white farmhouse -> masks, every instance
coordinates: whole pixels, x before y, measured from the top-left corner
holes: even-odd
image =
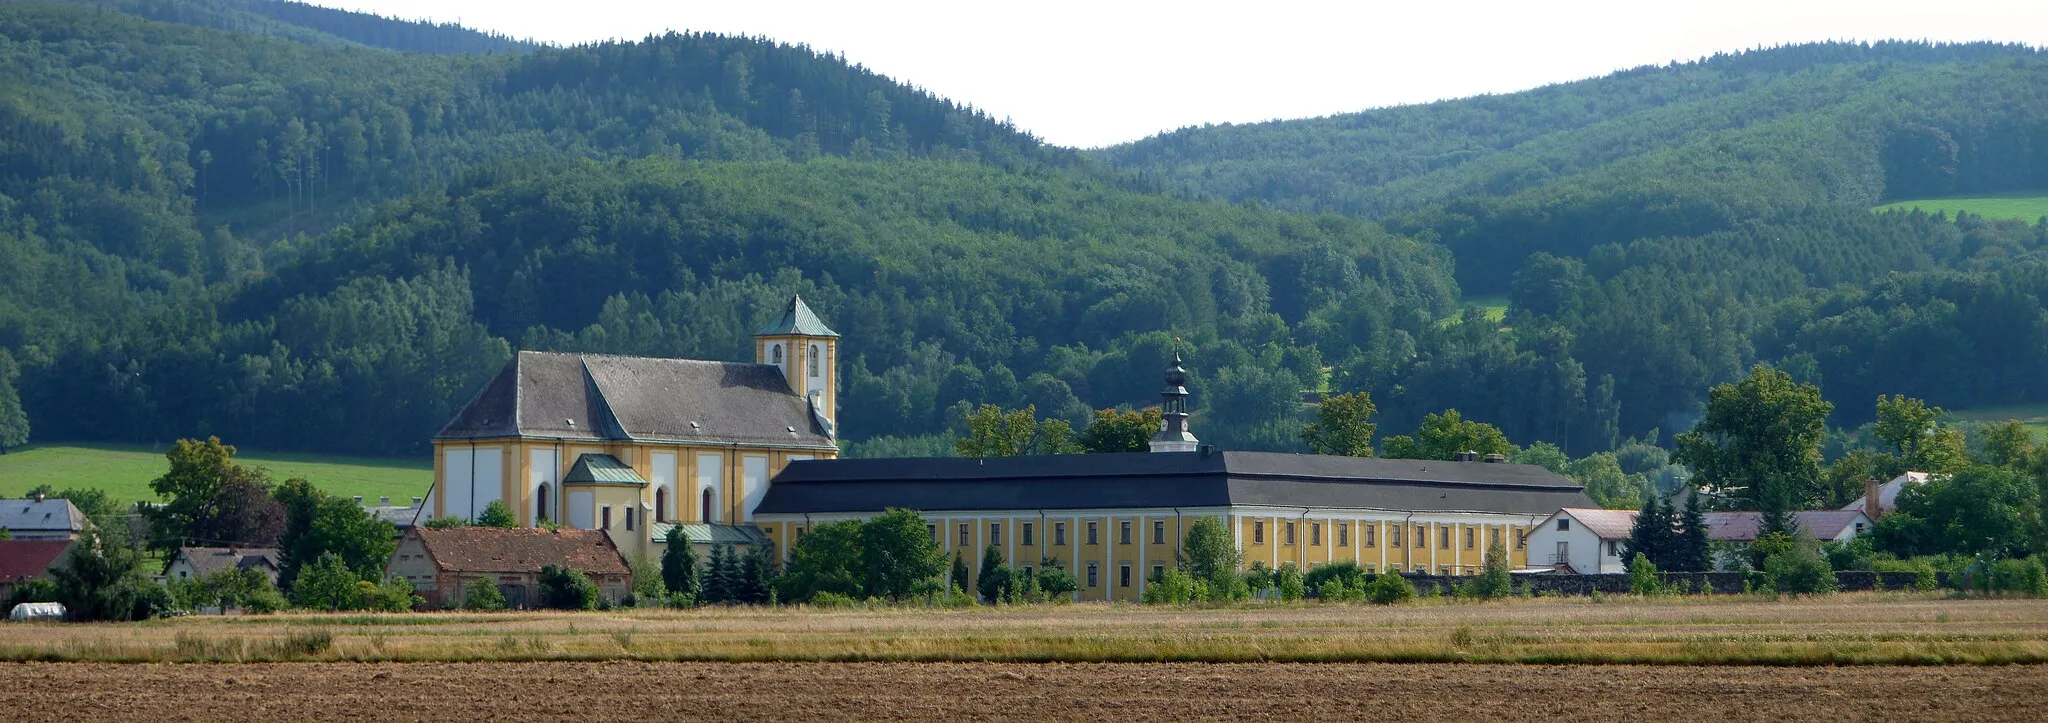
[[[1626,573],[1626,562],[1620,558],[1621,543],[1629,537],[1635,515],[1633,511],[1586,508],[1563,508],[1531,529],[1527,536],[1528,564],[1530,568],[1548,568],[1580,574]]]

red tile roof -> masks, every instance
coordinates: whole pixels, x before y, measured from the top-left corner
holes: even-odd
[[[444,572],[487,572],[526,573],[537,572],[547,565],[565,566],[594,575],[631,574],[624,559],[605,532],[596,530],[558,530],[465,527],[437,530],[421,527],[412,531],[422,542],[439,569]]]
[[[0,581],[14,581],[38,578],[60,558],[72,544],[72,540],[0,540]]]

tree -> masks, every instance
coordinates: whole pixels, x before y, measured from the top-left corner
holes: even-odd
[[[1622,544],[1620,556],[1624,559],[1633,560],[1640,556],[1661,568],[1669,567],[1675,540],[1673,521],[1669,508],[1655,495],[1649,495],[1635,518],[1630,535]]]
[[[1004,559],[1000,550],[995,545],[989,545],[984,551],[975,583],[977,592],[984,601],[990,604],[1000,602],[1012,582],[1010,571],[1004,564]]]
[[[1317,406],[1317,420],[1304,426],[1301,437],[1315,454],[1363,457],[1374,456],[1372,442],[1377,426],[1371,419],[1377,411],[1368,393],[1361,391],[1327,397]]]
[[[988,457],[1078,453],[1083,450],[1072,438],[1071,425],[1064,419],[1037,419],[1035,405],[1027,405],[1021,409],[1006,411],[992,404],[983,404],[968,414],[966,420],[968,435],[956,442],[957,452],[964,457]]]
[[[1551,443],[1538,441],[1520,450],[1510,457],[1510,462],[1518,464],[1529,464],[1543,467],[1555,473],[1565,474],[1572,461],[1562,449]]]
[[[1482,574],[1474,581],[1473,588],[1475,594],[1482,599],[1492,599],[1506,596],[1512,592],[1512,581],[1509,556],[1505,543],[1505,535],[1495,534],[1489,543],[1483,563]]]
[[[1818,387],[1794,382],[1788,374],[1759,364],[1743,382],[1715,386],[1711,391],[1705,416],[1688,432],[1675,437],[1679,448],[1673,460],[1695,470],[1694,482],[1704,489],[1718,491],[1736,504],[1763,512],[1765,531],[1793,531],[1796,526],[1789,512],[1817,502],[1821,495],[1819,446],[1826,436],[1826,420],[1834,405],[1823,400]]]
[[[203,442],[187,439],[179,440],[167,454],[170,470],[150,483],[152,490],[168,501],[146,513],[151,522],[153,547],[175,549],[190,540],[216,545],[275,546],[284,529],[284,510],[271,498],[269,481],[259,472],[233,463],[234,448],[212,436]]]
[[[473,581],[467,585],[461,608],[465,610],[490,612],[506,610],[508,602],[501,591],[487,580]]]
[[[1985,463],[1995,466],[2022,469],[2031,467],[2037,457],[2032,432],[2023,424],[2015,419],[1987,426],[1983,431]]]
[[[1898,496],[1896,508],[1878,521],[1874,533],[1878,547],[1902,557],[1951,553],[1965,555],[1988,553],[2008,557],[2022,556],[2032,550],[2040,530],[2040,489],[2035,480],[2021,471],[1982,465],[1969,467],[1952,475],[1936,475],[1923,484],[1905,486]]]
[[[1163,427],[1162,413],[1157,407],[1140,411],[1119,411],[1112,409],[1098,410],[1091,422],[1080,434],[1079,445],[1088,453],[1143,452],[1148,450],[1151,438]]]
[[[750,604],[766,604],[771,601],[775,578],[774,547],[772,542],[763,542],[751,546],[739,563],[735,597],[738,602]]]
[[[918,512],[892,507],[881,515],[869,519],[862,525],[861,536],[866,595],[894,600],[900,600],[910,595],[919,583],[939,578],[946,571],[946,557]]]
[[[702,594],[699,602],[710,604],[732,603],[737,601],[736,597],[739,593],[737,566],[731,545],[712,545],[707,568],[703,577]]]
[[[1674,546],[1669,556],[1670,569],[1679,571],[1702,572],[1712,571],[1709,530],[1706,521],[1702,496],[1695,491],[1686,495],[1686,501],[1683,511],[1680,515],[1677,534],[1674,540]]]
[[[275,496],[283,506],[285,514],[285,531],[280,540],[282,558],[279,577],[281,587],[293,588],[300,568],[332,552],[361,580],[377,580],[396,547],[396,529],[389,523],[378,519],[348,499],[329,496],[306,481],[294,478],[278,486]]]
[[[1070,594],[1078,589],[1078,582],[1075,577],[1059,565],[1058,561],[1048,558],[1042,558],[1040,566],[1036,572],[1039,588],[1042,594],[1049,597]]]
[[[1933,430],[1935,421],[1942,411],[1938,408],[1928,408],[1922,400],[1898,395],[1887,397],[1879,395],[1876,406],[1877,412],[1874,435],[1889,446],[1892,453],[1900,459],[1910,459],[1925,436]]]
[[[91,526],[82,532],[64,564],[51,570],[57,601],[63,603],[73,620],[130,620],[148,617],[155,613],[149,607],[152,591],[162,592],[162,588],[149,581],[143,568],[144,551],[125,538],[116,527]]]
[[[1222,600],[1236,599],[1240,590],[1249,593],[1238,571],[1243,556],[1233,537],[1218,518],[1205,516],[1196,519],[1189,524],[1183,537],[1181,549],[1176,551],[1176,566],[1197,580],[1204,581],[1212,598]]]
[[[861,521],[848,520],[813,525],[792,544],[790,558],[775,582],[781,601],[796,603],[808,602],[820,593],[830,593],[856,599],[863,595]]]
[[[665,539],[665,548],[661,562],[661,574],[665,586],[672,595],[680,595],[695,599],[700,593],[697,559],[692,544],[683,535],[679,527],[672,526]]]
[[[1653,596],[1661,593],[1663,589],[1662,579],[1658,568],[1645,553],[1638,552],[1628,556],[1630,560],[1627,569],[1632,594],[1640,596]]]
[[[11,449],[27,444],[30,431],[29,421],[22,404],[18,388],[21,367],[6,349],[0,347],[0,454],[5,454]]]
[[[480,512],[474,522],[474,526],[510,529],[518,527],[517,519],[508,506],[503,501],[493,501]]]
[[[293,586],[292,591],[298,605],[309,609],[333,611],[361,609],[365,604],[360,584],[364,579],[357,575],[338,554],[328,551],[303,570]]]
[[[1489,424],[1464,419],[1455,408],[1440,413],[1427,415],[1413,438],[1403,435],[1388,438],[1383,445],[1381,454],[1389,458],[1443,460],[1455,460],[1460,453],[1473,452],[1483,456],[1491,454],[1512,455],[1516,450],[1499,429]]]
[[[583,572],[570,568],[547,565],[542,568],[538,579],[539,595],[542,605],[552,609],[577,610],[592,610],[597,608],[601,594],[597,585]]]
[[[969,568],[964,560],[963,553],[956,550],[952,560],[948,577],[951,585],[964,591],[973,587]]]

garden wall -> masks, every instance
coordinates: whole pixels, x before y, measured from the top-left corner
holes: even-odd
[[[1599,574],[1593,575],[1542,573],[1513,576],[1516,589],[1548,595],[1588,595],[1596,590],[1603,594],[1627,594],[1632,590],[1627,574]],[[1686,593],[1701,593],[1709,584],[1715,594],[1738,594],[1744,591],[1744,574],[1729,572],[1697,573],[1661,573],[1667,588]],[[1838,591],[1904,590],[1916,588],[1917,577],[1915,573],[1845,571],[1835,573]],[[1475,577],[1403,574],[1424,595],[1432,586],[1441,594],[1451,594],[1452,586],[1472,581]]]

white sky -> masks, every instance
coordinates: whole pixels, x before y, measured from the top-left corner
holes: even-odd
[[[1110,145],[1189,125],[1306,117],[1535,87],[1638,66],[1763,46],[1824,40],[1996,40],[2048,47],[2048,0],[1570,0],[1495,2],[1402,1],[1197,3],[1048,0],[1008,3],[985,2],[694,0],[310,0],[318,4],[411,19],[424,18],[566,45],[613,38],[635,39],[673,29],[759,36],[841,53],[852,62],[1005,118],[1055,144],[1084,147]]]

